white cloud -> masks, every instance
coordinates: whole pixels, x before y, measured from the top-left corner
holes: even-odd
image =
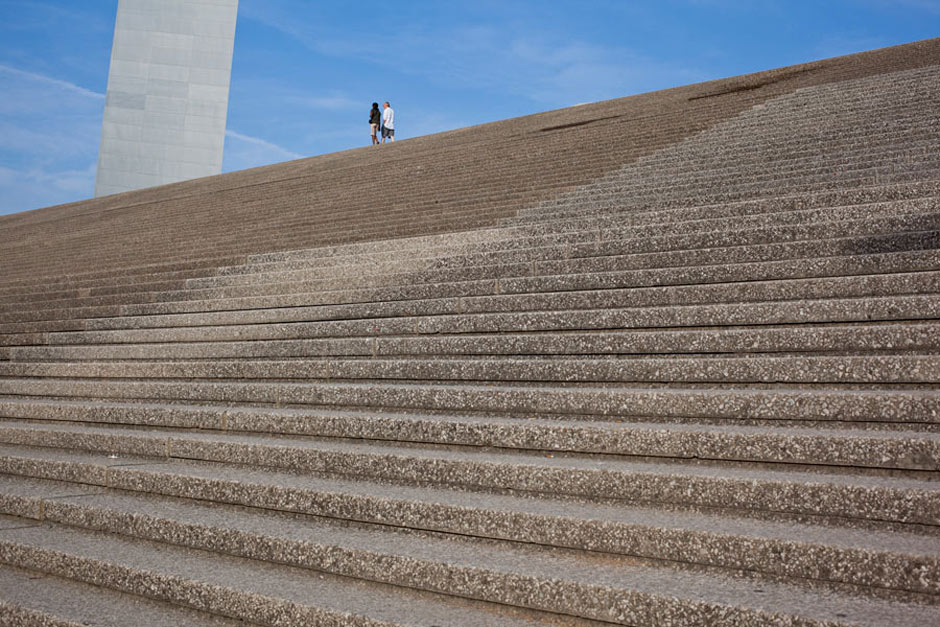
[[[578,102],[606,99],[707,79],[702,71],[649,59],[624,46],[604,46],[571,39],[562,28],[552,31],[519,31],[506,24],[495,23],[434,28],[417,23],[407,24],[390,32],[344,32],[342,38],[311,20],[304,20],[305,11],[288,1],[243,2],[243,15],[279,31],[318,54],[370,63],[396,71],[416,75],[449,88],[484,90],[523,97],[547,107],[563,107]],[[323,106],[345,107],[356,104],[342,99],[334,101],[328,98],[319,102]]]
[[[93,197],[96,163],[92,162],[82,169],[47,170],[40,168],[34,168],[19,170],[0,166],[0,214],[4,214],[29,210]]]
[[[230,130],[226,130],[226,136],[244,142],[260,147],[273,152],[279,153],[287,158],[294,159],[302,158],[303,156],[266,140],[259,138],[246,135]]]
[[[93,99],[99,100],[105,98],[105,94],[92,91],[70,82],[35,73],[22,70],[6,65],[0,63],[0,71],[20,77],[54,86]]]
[[[223,171],[229,172],[257,167],[301,158],[304,156],[264,139],[236,132],[227,129],[225,146],[223,154]]]
[[[72,6],[64,6],[50,2],[41,2],[37,0],[0,0],[0,11],[11,16],[15,15],[16,19],[6,20],[2,27],[7,30],[30,31],[49,33],[51,23],[58,29],[60,25],[66,25],[72,29],[86,32],[111,33],[113,28],[113,13],[98,14],[92,3],[76,3]]]
[[[582,42],[567,42],[563,44],[549,40],[518,39],[511,42],[505,55],[512,60],[517,72],[524,72],[529,76],[522,84],[527,96],[538,102],[566,107],[575,103],[613,98],[706,79],[702,72],[649,59],[629,49],[595,45]]]
[[[6,64],[0,64],[0,90],[4,95],[0,103],[0,213],[20,211],[91,197],[93,193],[98,144],[100,137],[104,95],[84,88],[72,82],[25,70]]]
[[[76,120],[70,125],[61,120],[51,120],[44,126],[40,124],[23,125],[14,120],[0,119],[0,152],[16,152],[47,160],[51,160],[74,156],[82,157],[94,152],[97,147],[97,142],[100,137],[100,118],[92,118],[85,120]]]

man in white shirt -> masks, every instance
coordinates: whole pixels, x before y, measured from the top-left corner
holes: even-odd
[[[382,121],[383,125],[382,130],[382,144],[388,139],[394,143],[394,110],[390,107],[390,103],[386,101],[384,104],[384,110],[382,116]]]

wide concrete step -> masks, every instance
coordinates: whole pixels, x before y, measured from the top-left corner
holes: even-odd
[[[771,202],[748,201],[653,211],[621,209],[558,215],[551,219],[540,220],[514,227],[521,235],[525,233],[539,234],[551,244],[553,239],[566,238],[558,243],[572,242],[570,234],[585,231],[605,231],[597,234],[596,240],[625,239],[615,233],[670,233],[677,234],[682,231],[693,232],[697,230],[734,230],[778,224],[792,224],[835,221],[887,215],[930,213],[938,204],[938,196],[926,195],[921,197],[900,200],[823,204],[819,206],[799,206],[803,199],[775,199]]]
[[[331,248],[331,250],[332,250],[332,249]]]
[[[859,237],[940,230],[940,214],[926,214],[896,215],[890,217],[847,220],[801,225],[766,226],[732,231],[720,230],[687,234],[642,236],[635,235],[627,239],[592,242],[567,246],[571,257],[604,256],[735,246],[741,246],[804,240],[822,240],[830,238]],[[293,273],[265,276],[264,284],[250,284],[239,293],[239,285],[226,286],[238,277],[217,277],[187,281],[188,290],[164,293],[162,300],[204,297],[216,293],[223,297],[244,296],[248,290],[255,294],[276,291],[287,292],[286,284],[292,284],[300,288],[335,288],[338,282],[364,287],[377,286],[395,282],[395,274],[372,274],[355,276],[355,267],[349,267],[346,272],[331,273],[336,269],[331,269],[326,276],[315,274]],[[432,268],[401,273],[402,280],[412,283],[431,283],[504,277],[516,267],[510,257],[509,264],[502,264],[436,269]],[[514,274],[539,272],[538,266],[527,267],[523,261]],[[12,303],[5,310],[21,308]],[[566,249],[556,249],[556,253],[564,253]]]
[[[4,295],[4,303],[10,303],[65,299],[109,295],[123,295],[136,292],[151,292],[184,289],[189,279],[196,278],[205,278],[216,275],[212,273],[194,277],[166,280],[159,279],[153,281],[144,279],[130,283],[112,283],[90,287],[85,287],[61,289],[50,289],[43,285],[35,286],[30,290],[22,290]]]
[[[469,267],[491,266],[497,262],[502,265],[532,261],[542,258],[577,257],[601,254],[708,247],[718,245],[748,244],[772,241],[868,234],[880,231],[886,232],[924,230],[940,225],[940,220],[931,210],[936,208],[936,199],[848,209],[800,212],[788,228],[789,219],[768,228],[761,216],[749,222],[745,218],[693,221],[694,231],[685,235],[678,234],[673,226],[666,224],[639,232],[632,228],[614,227],[583,232],[583,243],[566,235],[564,244],[545,242],[544,236],[520,240],[515,244],[522,250],[512,249],[480,255],[458,255],[450,262],[440,258],[446,251],[426,257],[416,256],[409,250],[403,251],[407,257],[398,262],[387,257],[381,266],[373,261],[371,268],[378,277],[403,273],[411,275],[412,280],[421,280],[421,274],[429,276],[423,280],[440,281],[449,276],[469,274]],[[260,275],[212,277],[185,281],[188,288],[195,289],[264,282],[310,282],[320,279],[349,280],[363,274],[363,259],[354,257],[346,265],[316,266],[300,271],[277,272],[281,267],[264,266],[259,270],[273,270]],[[61,303],[88,304],[107,304],[127,302],[127,297],[120,294],[127,286],[114,286],[61,291],[43,291],[8,295],[4,300],[3,311],[14,311],[34,302],[53,307]],[[134,292],[165,291],[177,287],[177,283],[159,282],[132,287]],[[811,223],[818,219],[828,221],[814,232]]]
[[[381,238],[381,233],[376,233],[376,238]],[[766,195],[765,193],[764,195]]]
[[[936,157],[929,152],[930,141],[936,137],[936,131],[925,119],[937,111],[925,108],[919,112],[901,113],[907,117],[900,126],[880,132],[863,122],[858,129],[839,128],[828,137],[813,137],[801,135],[801,129],[785,128],[780,133],[796,133],[793,138],[763,136],[767,129],[736,132],[731,142],[714,141],[705,134],[694,140],[624,165],[580,186],[573,192],[565,192],[561,197],[576,198],[579,193],[603,189],[624,191],[635,190],[644,193],[660,189],[669,180],[675,181],[682,192],[705,180],[729,180],[734,170],[758,180],[772,172],[777,172],[782,180],[823,180],[818,176],[826,174],[851,180],[858,178],[858,173],[881,164],[896,166],[893,172],[910,165],[930,163]]]
[[[398,217],[371,229],[361,226],[361,222],[372,223],[375,216],[343,216],[329,224],[308,220],[259,222],[251,232],[227,232],[224,238],[185,241],[170,248],[163,246],[156,251],[153,242],[175,237],[171,231],[156,233],[148,232],[146,238],[120,249],[113,249],[106,254],[95,248],[97,267],[133,266],[166,258],[185,259],[215,255],[250,254],[271,250],[294,249],[334,243],[409,236],[474,229],[492,225],[498,216],[505,215],[506,208],[489,204],[480,206],[445,207],[432,203],[414,210],[402,209]],[[87,271],[94,266],[89,258],[91,242],[84,246],[66,247],[56,256],[35,257],[30,261],[22,259],[29,254],[26,248],[14,257],[18,270],[14,277],[62,274],[78,271]],[[512,203],[513,199],[504,199],[503,204]],[[87,238],[94,241],[93,235]]]
[[[839,176],[822,173],[814,177],[795,176],[787,180],[776,180],[771,177],[764,181],[751,184],[744,183],[732,176],[723,181],[711,181],[712,188],[705,181],[675,189],[664,187],[653,192],[649,190],[634,190],[633,196],[621,192],[615,193],[612,197],[628,198],[639,206],[650,204],[661,207],[711,204],[749,200],[799,193],[821,193],[854,187],[866,187],[875,185],[912,183],[937,179],[940,168],[932,162],[878,165],[867,168],[844,172]]]
[[[778,267],[794,269],[781,276],[824,276],[830,273],[877,273],[902,262],[904,269],[932,268],[931,252],[898,252],[940,249],[940,231],[923,232],[801,241],[751,246],[725,246],[714,248],[607,256],[603,259],[539,264],[537,274],[530,269],[527,276],[443,284],[396,286],[380,288],[323,291],[267,296],[252,296],[219,300],[199,300],[126,305],[117,313],[132,316],[312,306],[319,304],[334,304],[484,295],[498,293],[523,293],[542,290],[604,289],[675,282],[686,266],[707,266],[695,279],[680,279],[678,284],[707,281],[709,277],[731,277],[720,265],[783,261]],[[49,316],[65,316],[112,317],[116,315],[112,307],[52,311]],[[31,319],[29,314],[22,312],[18,314],[0,315],[0,319],[14,321]],[[644,280],[633,270],[651,270],[650,279]],[[738,274],[741,278],[760,278],[760,274]],[[121,324],[99,321],[91,324]]]
[[[184,361],[84,362],[68,363],[14,362],[0,363],[0,376],[24,378],[184,379],[227,380],[388,380],[438,382],[607,383],[688,383],[883,384],[940,384],[940,355],[871,354],[863,356],[849,355],[809,356],[805,355],[728,357],[699,356],[659,357],[577,358],[449,357],[420,357],[385,359],[342,359],[332,356],[318,359],[264,360]]]
[[[48,523],[0,531],[0,559],[7,565],[75,579],[82,582],[263,625],[295,624],[368,626],[381,625],[447,624],[449,620],[472,626],[539,625],[547,617],[501,607],[375,583],[298,568],[181,547],[170,544]],[[590,625],[573,619],[572,625]]]
[[[121,489],[135,493],[185,497],[204,501],[315,515],[327,518],[587,550],[689,562],[716,563],[726,550],[731,552],[730,560],[719,565],[759,571],[821,579],[849,578],[850,582],[876,586],[837,561],[816,560],[810,555],[797,556],[811,544],[824,544],[845,549],[854,545],[877,544],[883,550],[929,555],[916,536],[928,539],[936,534],[929,527],[899,526],[884,522],[841,519],[800,519],[781,513],[748,517],[746,510],[723,510],[716,507],[659,509],[649,504],[632,505],[623,501],[571,499],[560,495],[461,490],[429,484],[374,482],[364,478],[236,467],[184,460],[0,445],[0,468],[12,475],[77,482],[88,485]],[[24,503],[15,492],[4,497],[3,504],[22,516],[36,516],[36,504]],[[782,560],[775,551],[794,539],[803,549],[788,550],[797,560]],[[727,541],[727,534],[756,538],[745,545]],[[900,577],[910,579],[917,570],[916,566]],[[723,544],[722,551],[709,550]]]
[[[135,284],[150,284],[183,282],[187,279],[215,275],[218,271],[218,264],[196,270],[187,270],[147,271],[142,268],[140,272],[134,273],[129,268],[127,273],[122,275],[106,274],[100,275],[86,275],[72,276],[68,275],[42,280],[41,290],[49,292],[81,292],[79,290],[122,285],[122,289],[132,289]],[[37,293],[37,281],[34,280],[27,284],[13,284],[0,287],[0,294],[7,295]]]
[[[782,95],[759,103],[734,117],[719,121],[712,127],[653,153],[674,152],[694,149],[709,143],[731,144],[742,135],[758,130],[765,130],[771,138],[828,138],[835,131],[842,129],[851,130],[861,125],[869,126],[874,131],[903,127],[908,118],[936,108],[936,88],[931,85],[937,74],[935,69],[917,76],[909,75],[905,80],[889,83],[869,83],[868,93],[836,94],[831,92],[806,90]],[[893,86],[903,91],[903,98],[889,96],[879,89]],[[838,106],[841,114],[833,115],[832,106]],[[772,149],[772,142],[768,142],[765,148]],[[848,83],[841,83],[848,89]],[[886,119],[878,119],[882,114]]]
[[[765,353],[836,353],[863,354],[877,351],[935,353],[940,349],[940,325],[934,322],[911,323],[896,322],[879,324],[819,325],[710,329],[580,332],[527,334],[519,333],[443,336],[388,336],[365,338],[294,340],[256,340],[225,342],[150,343],[142,344],[0,347],[6,350],[5,358],[14,361],[27,361],[172,360],[287,358],[359,356],[372,357],[471,355],[523,356],[528,355],[643,355],[688,354],[698,355]]]
[[[817,241],[690,250],[682,252],[644,253],[550,263],[540,262],[537,276],[522,276],[491,280],[462,281],[448,284],[426,284],[354,289],[323,290],[312,292],[206,300],[173,301],[54,309],[25,310],[0,315],[3,333],[36,333],[59,330],[72,330],[161,325],[163,315],[172,315],[171,320],[200,320],[223,324],[249,310],[273,310],[247,314],[246,321],[261,315],[260,321],[287,321],[301,319],[286,310],[324,305],[388,302],[478,296],[496,294],[619,288],[663,284],[679,285],[712,281],[749,280],[829,276],[835,274],[884,273],[898,270],[933,269],[936,265],[929,251],[940,246],[940,231],[829,240],[827,248]],[[213,316],[182,317],[177,314],[218,312]],[[701,273],[692,268],[696,263],[705,267]],[[864,253],[857,257],[860,246]],[[740,264],[728,269],[727,264]]]
[[[93,625],[103,627],[125,627],[129,625],[146,625],[150,627],[235,627],[253,624],[184,608],[179,606],[68,579],[42,574],[36,571],[0,565],[0,623],[9,626],[32,626],[73,627]],[[0,520],[0,536],[3,529],[36,526],[36,521],[4,516]]]
[[[915,139],[900,137],[885,140],[897,144],[874,146],[864,143],[872,138],[860,139],[858,145],[842,149],[812,141],[798,147],[803,151],[816,151],[823,145],[828,152],[824,157],[813,159],[802,157],[794,159],[774,157],[756,152],[751,144],[740,147],[742,157],[716,164],[692,155],[683,155],[684,162],[672,158],[640,168],[629,167],[616,178],[617,184],[594,183],[585,187],[622,195],[623,199],[635,195],[649,197],[662,193],[672,197],[702,194],[701,190],[758,189],[761,185],[770,190],[783,190],[792,185],[826,185],[834,179],[844,183],[866,179],[871,173],[879,172],[889,175],[935,170],[938,162],[930,150],[931,143],[936,141],[936,131],[926,129]]]
[[[328,575],[294,567],[270,565],[251,560],[51,524],[42,530],[28,528],[4,532],[1,545],[5,561],[52,573],[72,570],[110,587],[132,590],[215,612],[225,612],[268,625],[284,624],[405,625],[421,624],[506,625],[567,624],[574,626],[597,624],[569,615],[565,619],[466,601]],[[683,575],[670,570],[636,566],[592,583],[554,578],[542,594],[553,597],[570,612],[600,615],[607,624],[651,624],[656,621],[691,620],[698,625],[744,625],[762,622],[800,622],[806,625],[876,625],[904,609],[903,625],[928,624],[937,611],[932,607],[853,598],[847,595],[835,598],[790,586],[760,583],[760,593],[754,593],[755,582],[690,573]],[[507,596],[542,587],[534,565],[519,564],[506,578],[496,578],[493,587]],[[117,553],[108,552],[103,545],[109,544]],[[489,573],[474,573],[481,581]],[[708,591],[689,595],[688,590]]]
[[[571,260],[557,263],[540,262],[538,276],[457,282],[450,285],[405,286],[401,289],[353,290],[349,292],[323,292],[318,295],[321,302],[333,302],[333,306],[320,306],[312,296],[303,306],[290,307],[291,301],[272,298],[216,303],[227,311],[212,311],[212,305],[199,314],[129,315],[119,317],[0,323],[0,334],[31,334],[66,331],[244,324],[269,324],[337,318],[390,317],[413,314],[419,306],[434,314],[488,311],[486,295],[529,295],[530,302],[539,302],[536,294],[556,292],[541,299],[551,298],[553,307],[565,301],[598,306],[621,303],[616,296],[632,289],[633,305],[656,304],[648,296],[656,291],[695,285],[705,286],[704,293],[717,293],[720,284],[766,282],[766,286],[783,281],[802,281],[807,298],[815,294],[826,295],[825,286],[842,285],[842,294],[847,287],[846,278],[855,276],[855,283],[865,280],[860,276],[894,275],[926,272],[921,279],[940,266],[940,253],[934,250],[876,254],[877,249],[890,250],[907,247],[940,245],[940,230],[935,238],[930,235],[917,236],[914,240],[889,237],[868,242],[867,254],[835,256],[844,249],[851,249],[853,242],[836,242],[830,248],[831,257],[747,262],[747,258],[772,259],[808,252],[814,247],[808,243],[750,249],[706,249],[682,255],[633,255]],[[631,266],[657,265],[661,268],[631,270]],[[667,267],[668,263],[691,264],[687,266]],[[526,308],[525,299],[517,299],[519,305]],[[457,298],[440,298],[450,293]],[[681,296],[669,302],[682,302]],[[590,294],[598,289],[606,292]]]
[[[635,239],[704,231],[731,231],[766,226],[768,220],[763,216],[750,217],[737,216],[730,218],[716,218],[678,223],[653,224],[635,228],[622,226],[622,221],[599,224],[597,220],[578,225],[566,225],[563,238],[542,234],[526,238],[520,233],[510,241],[499,242],[499,249],[486,250],[486,245],[467,246],[466,253],[453,246],[436,249],[414,249],[381,255],[342,257],[303,262],[299,261],[247,265],[221,268],[218,277],[201,277],[188,280],[186,285],[195,288],[211,286],[249,284],[318,278],[366,272],[388,274],[435,268],[461,268],[498,263],[504,264],[585,256],[595,244],[604,243],[610,248],[621,242],[626,250]],[[940,209],[940,197],[919,200],[793,212],[772,217],[774,224],[806,224],[878,217],[908,215],[914,220],[927,213],[924,224],[929,224],[929,215]],[[585,230],[576,230],[582,225]]]
[[[675,214],[693,219],[725,214],[729,216],[779,212],[801,209],[844,206],[910,200],[934,196],[940,192],[940,183],[935,178],[922,181],[866,186],[848,186],[843,189],[835,189],[823,192],[783,193],[775,197],[693,206],[678,207],[672,206],[660,207],[654,203],[638,204],[613,197],[585,199],[576,203],[565,201],[560,197],[553,202],[547,201],[531,208],[521,209],[517,214],[519,225],[574,218],[619,217],[629,221],[633,215],[650,215],[657,218]],[[517,220],[505,217],[499,224],[512,224]],[[249,261],[255,260],[258,256],[251,255]]]
[[[822,129],[813,125],[832,123],[832,116],[823,112],[808,112],[808,119],[796,115],[768,116],[743,123],[740,117],[731,125],[715,127],[639,159],[625,166],[618,174],[636,175],[648,171],[659,177],[669,173],[681,177],[692,172],[688,165],[694,160],[703,163],[705,171],[716,171],[739,164],[745,168],[760,164],[759,158],[765,159],[764,164],[780,167],[805,165],[811,166],[831,160],[833,156],[841,154],[852,160],[865,156],[861,149],[867,139],[872,152],[913,147],[935,133],[929,122],[930,116],[936,113],[936,94],[929,94],[905,107],[870,108],[858,111],[856,116],[846,116],[830,128]],[[615,179],[616,173],[604,177],[604,181]],[[819,150],[824,145],[829,151]]]
[[[730,233],[717,232],[686,236],[662,237],[580,245],[568,247],[573,258],[555,262],[540,261],[425,270],[398,274],[368,274],[357,277],[350,275],[308,280],[292,280],[276,283],[144,293],[143,301],[167,301],[225,299],[321,291],[375,288],[404,285],[451,283],[492,279],[504,281],[513,277],[576,272],[604,272],[620,268],[636,267],[636,260],[651,260],[637,254],[673,253],[671,264],[666,256],[657,259],[669,265],[683,265],[681,252],[691,250],[736,248],[801,242],[801,254],[816,257],[832,254],[859,253],[853,246],[864,243],[850,238],[868,238],[872,249],[863,249],[863,254],[900,250],[915,250],[933,247],[940,218],[932,214],[928,216],[903,216],[870,221],[860,220],[829,223],[803,227],[781,227],[746,230]],[[7,303],[0,307],[1,320],[11,322],[35,319],[34,312],[39,308],[63,308],[111,305],[125,305],[124,313],[141,313],[138,309],[128,303],[128,296],[114,295],[71,299]],[[747,252],[723,250],[725,260],[729,253]],[[820,238],[840,238],[835,243]],[[766,252],[767,248],[757,248],[756,253]],[[730,262],[748,260],[732,257]],[[842,244],[842,250],[833,248]]]
[[[876,156],[885,161],[902,161],[908,157],[931,157],[922,151],[936,135],[936,131],[927,120],[938,111],[936,105],[887,114],[900,117],[891,127],[877,127],[870,121],[859,121],[856,128],[841,127],[812,135],[804,134],[804,128],[786,125],[775,132],[760,125],[737,129],[726,137],[707,133],[627,165],[581,187],[588,188],[614,183],[630,185],[649,174],[649,188],[660,184],[668,178],[681,182],[694,180],[704,176],[721,177],[733,170],[760,175],[775,170],[785,175],[803,173],[813,175],[824,168],[837,173],[874,163]],[[703,167],[695,169],[693,163],[699,163]],[[870,116],[878,112],[865,112]]]
[[[640,417],[655,419],[754,420],[785,420],[857,422],[935,423],[940,415],[940,397],[934,389],[896,389],[806,388],[781,386],[758,386],[672,387],[632,385],[599,387],[585,386],[490,385],[450,384],[313,382],[142,380],[32,379],[0,378],[0,393],[5,396],[123,401],[157,401],[254,403],[272,406],[314,406],[322,408],[368,408],[377,406],[389,410],[433,412],[476,412],[518,415],[564,415]]]
[[[563,587],[574,593],[573,585],[612,584],[625,581],[632,567],[641,566],[652,572],[666,572],[666,564],[570,551],[550,552],[511,542],[489,542],[361,524],[354,526],[337,521],[207,505],[185,499],[152,497],[121,491],[84,488],[85,495],[47,498],[48,493],[82,491],[80,485],[9,477],[0,479],[4,493],[18,496],[18,509],[31,509],[47,521],[156,541],[168,541],[192,548],[257,559],[268,558],[273,549],[280,551],[286,564],[353,577],[505,603],[509,605],[570,610],[553,598]],[[870,560],[889,571],[881,574],[869,564],[859,564],[868,574],[855,574],[857,580],[909,583],[912,592],[921,592],[923,585],[899,570],[914,565],[924,579],[933,579],[937,555],[925,538],[902,533],[883,546],[873,547]],[[851,549],[860,552],[867,542],[887,534],[875,532],[848,531],[849,539],[863,544],[854,547],[824,530],[816,536],[814,546],[799,552],[795,543],[773,538],[774,524],[764,524],[765,537],[750,537],[755,544],[773,545],[796,555],[814,550],[840,554],[846,563],[859,561]],[[732,528],[720,534],[688,529],[687,533],[713,543],[723,535],[727,545],[746,540],[733,535],[747,528],[747,522],[728,519]],[[526,574],[540,583],[536,586],[508,585],[507,576]],[[644,525],[652,533],[650,512],[642,524],[633,524],[639,533]],[[581,611],[597,617],[602,615],[597,608],[586,611],[587,601]],[[501,580],[507,589],[497,592],[492,580]],[[836,546],[826,546],[820,537],[836,540]],[[681,579],[687,574],[675,566],[671,570]],[[643,521],[641,509],[630,513]],[[891,553],[903,546],[909,554]],[[707,516],[699,516],[698,522],[708,524]],[[763,525],[751,524],[752,533]],[[659,531],[665,536],[676,529]],[[483,572],[491,584],[484,585]]]
[[[645,207],[650,205],[662,208],[707,205],[765,199],[797,193],[825,193],[834,190],[892,183],[898,184],[937,179],[939,167],[935,164],[926,164],[897,166],[893,165],[877,166],[854,173],[858,178],[854,181],[849,181],[844,178],[821,174],[811,179],[803,177],[790,181],[777,181],[780,187],[772,186],[773,177],[768,176],[766,181],[746,184],[732,177],[725,181],[702,181],[685,189],[672,189],[665,187],[654,192],[637,190],[614,194],[607,198],[599,196],[595,200],[599,202],[613,201],[625,206]]]
[[[237,325],[213,327],[184,327],[127,331],[102,331],[41,335],[7,336],[2,340],[13,347],[36,345],[125,344],[185,342],[195,343],[284,340],[339,339],[351,338],[373,340],[385,336],[404,336],[506,333],[616,331],[651,329],[679,329],[699,327],[749,327],[753,326],[865,322],[930,321],[940,318],[940,300],[935,294],[882,297],[731,303],[683,306],[654,306],[638,308],[467,314],[358,320],[334,320],[268,325]]]
[[[146,275],[160,276],[185,275],[190,273],[209,272],[220,266],[244,263],[248,255],[229,255],[224,257],[198,258],[182,261],[166,261],[155,264],[130,264],[122,268],[81,271],[50,276],[38,275],[29,278],[13,279],[7,278],[0,280],[0,285],[5,289],[31,289],[35,285],[36,279],[40,277],[51,285],[81,285],[87,281],[124,281],[129,277],[148,276]]]
[[[856,277],[607,290],[487,296],[421,302],[421,316],[397,304],[370,307],[357,305],[311,308],[302,312],[305,321],[207,326],[185,326],[7,335],[0,337],[0,344],[15,346],[38,344],[109,344],[304,339],[332,337],[371,337],[387,335],[604,330],[714,326],[737,326],[831,322],[922,320],[938,319],[938,299],[936,286],[940,273],[915,273]]]
[[[229,434],[252,433],[388,442],[392,444],[409,443],[582,454],[596,454],[680,460],[705,460],[835,467],[940,471],[940,435],[919,430],[918,425],[896,425],[891,430],[885,421],[872,430],[870,422],[846,426],[815,427],[786,425],[786,417],[777,424],[738,421],[713,424],[686,422],[649,422],[644,416],[617,419],[575,420],[563,416],[532,418],[371,411],[257,408],[230,406],[48,400],[0,398],[0,416],[9,420],[0,425],[7,428],[29,427],[29,423],[57,422],[96,427],[104,425],[221,432]]]
[[[209,433],[205,434],[172,430],[145,432],[132,428],[42,424],[4,420],[0,425],[0,442],[10,445],[87,451],[103,455],[142,456],[234,464],[302,473],[324,473],[382,481],[391,481],[483,490],[507,490],[590,499],[615,499],[631,503],[739,509],[757,514],[779,512],[801,516],[831,516],[868,521],[936,525],[940,519],[940,494],[931,473],[866,474],[775,465],[710,464],[659,459],[647,460],[621,456],[511,451],[328,439]]]
[[[645,253],[625,254],[622,246],[583,245],[567,258],[463,267],[396,274],[357,275],[354,267],[350,267],[346,276],[311,277],[306,271],[267,277],[260,275],[251,277],[241,285],[225,285],[229,280],[214,282],[217,286],[178,292],[181,296],[218,297],[243,297],[251,287],[254,294],[284,294],[306,291],[379,288],[393,286],[447,284],[475,281],[496,280],[501,294],[541,290],[532,288],[544,282],[565,283],[554,290],[577,290],[596,284],[602,288],[690,284],[743,281],[863,274],[866,267],[882,272],[894,267],[897,272],[938,269],[935,247],[938,231],[918,231],[901,234],[870,238],[871,248],[860,251],[850,247],[857,242],[816,240],[791,247],[791,253],[798,249],[806,253],[808,257],[785,263],[746,264],[751,259],[767,258],[768,246],[743,251],[741,246],[693,249],[688,256],[679,250],[657,257],[666,269],[644,268],[645,272],[622,273],[623,285],[612,285],[610,273],[629,271],[651,259],[636,256]],[[893,255],[876,255],[882,251],[926,250],[923,254]],[[859,267],[846,269],[846,263],[856,262]],[[900,263],[902,259],[911,260],[911,267]],[[521,290],[516,286],[521,283],[530,287]],[[691,260],[703,260],[697,265]],[[604,274],[600,278],[589,275]],[[599,284],[598,278],[607,280]]]
[[[841,238],[825,241],[812,240],[750,246],[729,246],[659,253],[607,254],[598,245],[581,253],[597,252],[598,256],[508,265],[484,266],[479,269],[501,277],[494,280],[465,280],[450,284],[428,284],[352,289],[344,281],[334,290],[323,289],[291,295],[253,296],[212,301],[202,300],[80,307],[73,309],[24,310],[0,314],[0,333],[28,333],[89,328],[119,328],[127,326],[155,326],[163,323],[160,318],[144,319],[143,315],[195,311],[288,308],[326,303],[362,303],[482,295],[486,294],[621,288],[651,285],[677,285],[706,282],[741,281],[933,269],[940,264],[933,249],[940,247],[940,230],[904,234]],[[296,319],[283,312],[270,311],[253,314],[267,321]],[[111,319],[81,321],[82,317]],[[114,317],[122,314],[132,316],[125,319]]]
[[[741,223],[734,220],[742,219],[754,225],[808,221],[828,221],[862,215],[891,206],[909,211],[918,205],[927,209],[937,198],[934,189],[920,186],[903,193],[894,192],[903,198],[881,198],[880,194],[871,192],[849,195],[818,193],[805,195],[781,196],[695,205],[667,206],[659,208],[654,205],[632,205],[618,201],[588,201],[578,204],[576,211],[535,214],[531,218],[521,217],[516,224],[507,219],[502,228],[516,230],[508,233],[552,235],[557,238],[570,237],[570,232],[588,231],[592,230],[666,228],[670,225],[686,228],[711,224],[720,229],[735,230]]]
[[[895,102],[883,107],[870,102],[855,110],[835,118],[821,101],[807,111],[805,102],[787,112],[773,102],[767,103],[764,109],[754,108],[743,114],[643,157],[623,169],[630,174],[665,162],[680,172],[686,160],[697,159],[713,168],[736,162],[749,163],[761,156],[771,163],[796,156],[809,163],[823,159],[832,154],[854,149],[866,136],[875,150],[892,142],[894,137],[905,134],[913,140],[936,132],[929,122],[937,111],[937,91],[916,94],[901,105]],[[830,152],[817,150],[819,146],[826,146]]]
[[[937,74],[935,66],[867,77],[860,79],[840,81],[824,85],[815,85],[780,94],[770,99],[761,99],[752,107],[740,114],[737,119],[718,122],[714,128],[723,129],[727,128],[734,129],[741,124],[755,121],[772,130],[776,126],[775,121],[790,116],[798,120],[803,119],[799,114],[807,110],[812,113],[827,114],[832,123],[829,128],[812,124],[807,126],[809,131],[822,132],[839,123],[843,116],[833,116],[831,108],[836,102],[847,117],[866,112],[873,107],[892,106],[901,110],[907,102],[916,100],[936,90],[927,80]],[[881,89],[893,87],[900,90],[901,95]]]
[[[923,181],[915,183],[883,185],[846,189],[838,189],[822,193],[784,194],[779,197],[698,207],[691,205],[680,208],[661,209],[655,204],[634,207],[618,202],[612,205],[623,209],[622,219],[624,224],[655,222],[708,218],[722,215],[729,216],[792,210],[911,200],[940,195],[940,181]],[[485,246],[494,229],[481,229],[477,231],[410,238],[386,239],[299,250],[276,251],[248,256],[249,263],[256,264],[317,258],[325,262],[334,256],[384,254],[394,250],[406,249],[453,248],[457,239],[464,240],[466,245]],[[589,213],[594,203],[585,201],[579,204],[573,213]],[[518,234],[526,231],[495,230],[511,234],[510,245]],[[543,211],[541,205],[532,209],[520,210],[520,214]],[[603,206],[605,212],[613,207]]]

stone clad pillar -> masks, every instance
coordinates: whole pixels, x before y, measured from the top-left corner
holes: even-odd
[[[217,174],[221,171],[238,0],[119,0],[99,153],[95,193],[96,197]]]

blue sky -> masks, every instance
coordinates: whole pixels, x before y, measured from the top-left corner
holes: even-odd
[[[367,145],[367,111],[371,102],[389,100],[396,110],[396,134],[400,139],[562,107],[940,36],[940,0],[519,0],[342,2],[301,0],[240,0],[223,170],[229,171]],[[0,0],[0,215],[92,197],[117,0]]]

